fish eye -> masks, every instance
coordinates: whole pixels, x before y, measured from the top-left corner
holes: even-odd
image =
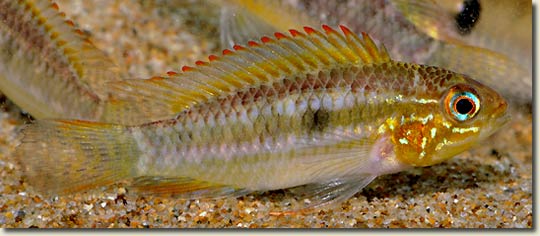
[[[454,104],[454,111],[455,111],[461,115],[466,115],[472,113],[474,110],[475,104],[474,106],[474,101],[470,98],[466,96],[461,96],[457,98],[455,103]]]
[[[479,20],[481,8],[480,3],[476,0],[464,0],[461,5],[460,10],[455,16],[454,18],[457,29],[460,34],[463,35],[469,34]]]
[[[472,119],[478,112],[480,108],[480,101],[477,95],[471,90],[463,90],[458,87],[455,87],[450,90],[445,100],[445,105],[447,112],[451,115],[454,120],[461,122],[466,121]]]

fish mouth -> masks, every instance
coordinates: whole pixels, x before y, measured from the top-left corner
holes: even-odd
[[[493,115],[492,113],[491,120],[491,124],[488,129],[485,130],[489,131],[485,133],[481,136],[485,137],[489,136],[500,130],[500,128],[507,124],[511,119],[511,115],[506,111],[507,107],[506,103],[502,104],[501,102],[501,105],[495,109],[495,111]]]
[[[491,118],[495,120],[495,125],[498,127],[502,126],[511,120],[511,115],[507,112],[508,106],[507,102],[503,100],[502,99],[498,106],[494,109],[494,111]]]

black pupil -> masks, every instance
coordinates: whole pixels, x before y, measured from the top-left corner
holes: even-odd
[[[473,108],[473,106],[472,101],[466,98],[462,98],[458,100],[455,107],[456,107],[457,112],[461,114],[467,114],[471,112]]]
[[[463,7],[462,11],[457,14],[454,19],[455,19],[456,26],[458,30],[461,35],[465,35],[470,33],[473,27],[474,27],[480,16],[481,7],[479,2],[476,0],[463,0]]]

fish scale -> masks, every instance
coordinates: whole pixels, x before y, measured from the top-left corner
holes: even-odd
[[[325,25],[321,32],[305,26],[303,33],[292,29],[289,35],[275,33],[274,38],[263,37],[260,42],[249,42],[247,47],[234,46],[235,51],[225,49],[222,56],[210,56],[208,62],[196,62],[194,67],[184,67],[181,73],[169,73],[169,77],[158,77],[147,80],[126,80],[112,83],[118,102],[116,109],[144,111],[129,119],[148,122],[138,125],[122,125],[83,121],[63,120],[38,121],[24,129],[22,142],[17,151],[29,181],[37,189],[46,193],[70,193],[123,180],[130,180],[134,189],[142,193],[155,194],[170,194],[178,197],[197,198],[236,196],[251,192],[296,187],[297,192],[308,197],[313,207],[344,200],[356,193],[378,176],[417,167],[436,164],[464,151],[493,133],[508,120],[505,100],[496,92],[466,76],[443,69],[391,60],[383,46],[378,46],[363,32],[361,38],[342,25],[339,32]]]

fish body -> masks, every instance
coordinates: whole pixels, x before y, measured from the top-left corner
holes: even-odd
[[[102,114],[109,95],[106,88],[106,83],[123,77],[122,73],[103,52],[97,49],[81,31],[75,28],[73,22],[66,20],[64,14],[58,11],[58,6],[50,1],[46,0],[29,0],[21,1],[1,0],[0,5],[0,68],[0,91],[5,94],[16,104],[36,118],[65,118],[95,120],[102,120]]]
[[[469,148],[494,132],[508,120],[505,100],[493,90],[463,75],[439,68],[392,61],[383,46],[379,47],[364,33],[362,39],[343,26],[340,32],[323,25],[324,33],[307,27],[304,32],[291,30],[289,35],[276,33],[274,38],[262,37],[261,43],[253,42],[224,51],[222,57],[210,56],[208,62],[198,61],[195,67],[184,67],[182,73],[171,73],[171,77],[117,82],[117,96],[154,115],[145,119],[167,118],[141,125],[129,126],[73,120],[38,121],[24,129],[22,142],[17,151],[29,181],[38,190],[45,193],[68,193],[129,179],[135,189],[148,193],[161,193],[190,198],[221,197],[252,192],[295,187],[316,206],[347,199],[379,176],[404,170],[439,163]]]

